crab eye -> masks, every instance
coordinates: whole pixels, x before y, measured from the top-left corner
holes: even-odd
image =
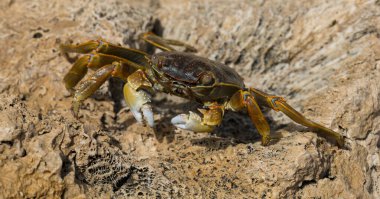
[[[158,58],[156,65],[158,68],[162,68],[162,60]]]
[[[155,55],[153,55],[151,59],[151,64],[158,68],[162,68],[163,61],[157,56]]]
[[[213,76],[211,75],[213,74],[207,73],[201,77],[201,81],[200,82],[202,85],[209,86],[214,84],[215,80]]]

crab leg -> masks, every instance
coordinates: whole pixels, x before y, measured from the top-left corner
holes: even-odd
[[[69,53],[81,53],[88,54],[79,58],[73,65],[69,72],[65,75],[64,80],[66,88],[71,92],[74,92],[74,88],[79,81],[85,76],[89,68],[96,70],[104,66],[116,61],[126,63],[131,66],[135,70],[131,70],[130,73],[134,72],[137,69],[142,69],[148,66],[148,62],[146,58],[147,54],[141,51],[133,49],[126,48],[109,43],[103,40],[94,40],[86,42],[76,45],[61,45],[60,47],[62,52],[66,55]]]
[[[271,140],[270,133],[270,129],[269,125],[266,120],[262,112],[261,111],[259,106],[253,96],[248,96],[245,102],[247,107],[248,113],[252,122],[253,122],[256,128],[262,137],[262,145],[268,145]]]
[[[148,66],[148,62],[146,58],[144,57],[149,56],[149,55],[144,52],[134,49],[127,48],[116,45],[103,40],[90,40],[92,41],[85,42],[77,45],[65,44],[60,46],[61,51],[64,53],[79,53],[84,54],[96,52],[98,53],[110,55],[128,60],[137,64],[145,67]]]
[[[129,65],[131,70],[128,72],[132,73],[137,69],[143,68],[143,67],[130,61],[116,56],[99,53],[94,52],[91,54],[85,55],[81,57],[74,63],[72,67],[66,75],[65,74],[64,80],[66,88],[71,92],[74,92],[74,88],[79,81],[85,76],[88,70],[88,68],[95,70],[99,69],[103,66],[110,64],[116,61],[118,62],[125,63]]]
[[[79,109],[81,102],[87,98],[92,94],[111,76],[120,78],[127,82],[124,88],[124,92],[125,98],[133,113],[137,120],[141,122],[146,121],[150,126],[154,126],[153,115],[150,105],[147,103],[151,101],[149,94],[139,89],[148,87],[151,88],[151,85],[147,85],[148,79],[143,79],[137,75],[143,73],[140,69],[144,69],[148,67],[149,63],[147,58],[149,55],[141,51],[133,49],[126,48],[109,43],[103,40],[94,40],[76,45],[61,45],[61,49],[63,53],[91,53],[80,58],[75,62],[73,66],[67,74],[64,79],[65,84],[67,89],[74,92],[74,86],[86,75],[88,68],[96,70],[89,78],[82,82],[74,94],[73,107],[74,117],[78,115]],[[139,69],[139,73],[135,71]]]
[[[113,64],[108,64],[98,69],[91,75],[85,80],[79,84],[78,88],[75,92],[74,94],[73,105],[73,112],[75,117],[79,116],[78,115],[79,109],[81,102],[88,98],[90,96],[111,76],[120,78],[126,81],[127,74],[131,67],[130,66],[132,65],[124,65],[127,63],[116,62],[111,63]]]
[[[89,53],[92,51],[97,49],[100,45],[100,41],[94,40],[90,40],[92,41],[89,41],[75,45],[68,44],[64,44],[60,45],[60,50],[64,53],[80,53],[82,54]]]
[[[75,117],[78,117],[79,108],[82,101],[89,97],[92,94],[110,77],[115,68],[115,64],[110,64],[100,68],[87,79],[81,83],[76,91],[75,90],[74,96],[72,108],[73,108],[73,112]]]
[[[217,126],[222,122],[222,120],[224,112],[224,106],[220,106],[216,105],[217,106],[209,106],[208,109],[199,109],[199,110],[203,115],[203,117],[201,117],[197,114],[193,112],[190,111],[189,114],[182,114],[175,116],[177,117],[172,118],[171,123],[177,127],[182,129],[189,130],[196,132],[210,132]]]
[[[72,94],[74,91],[74,89],[73,89],[77,84],[86,74],[88,70],[87,66],[90,61],[91,57],[90,55],[85,55],[77,60],[73,65],[69,71],[65,76],[63,80],[65,84],[66,89],[70,91]]]
[[[140,35],[140,38],[153,45],[159,48],[164,51],[174,51],[176,50],[169,45],[177,46],[181,46],[185,47],[185,51],[188,52],[197,52],[197,49],[187,44],[177,40],[166,39],[162,38],[151,32],[147,32]]]
[[[309,127],[334,138],[337,142],[339,146],[343,146],[344,144],[344,140],[343,136],[334,131],[323,126],[306,118],[300,113],[293,108],[288,104],[286,102],[284,98],[267,94],[259,90],[252,88],[250,88],[251,93],[252,93],[261,105],[271,108],[276,111],[281,111],[294,121],[298,123],[307,127]]]
[[[228,107],[233,110],[236,111],[240,111],[246,109],[247,109],[248,113],[249,116],[252,122],[255,126],[262,138],[262,145],[268,145],[271,140],[270,133],[270,128],[259,106],[254,97],[255,96],[252,96],[250,92],[246,91],[240,90],[232,96],[229,102]]]

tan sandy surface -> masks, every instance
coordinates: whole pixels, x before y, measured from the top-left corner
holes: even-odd
[[[270,1],[185,1],[163,0],[159,1],[111,0],[104,2],[93,0],[78,1],[2,0],[0,6],[0,198],[125,198],[130,197],[155,198],[380,198],[380,7],[379,1],[274,0]],[[293,122],[281,113],[266,111],[273,135],[283,138],[267,147],[261,146],[259,135],[245,114],[228,113],[222,125],[211,134],[199,134],[174,128],[170,124],[170,117],[195,109],[200,105],[159,93],[154,100],[157,128],[154,130],[137,123],[123,101],[120,81],[112,79],[82,105],[79,121],[73,117],[70,110],[72,98],[61,81],[71,65],[59,51],[59,45],[68,41],[81,42],[102,37],[110,42],[153,52],[150,47],[137,39],[138,33],[153,31],[166,37],[183,40],[199,49],[199,55],[227,64],[241,74],[247,85],[286,97],[289,103],[308,117],[346,136],[348,149],[340,149],[324,138]]]

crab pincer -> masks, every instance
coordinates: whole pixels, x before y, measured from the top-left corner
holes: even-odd
[[[128,106],[129,106],[131,111],[135,118],[138,122],[146,124],[151,127],[154,127],[154,117],[150,103],[151,101],[150,97],[151,98],[149,93],[143,90],[136,90],[129,84],[125,84],[124,89],[124,96]]]

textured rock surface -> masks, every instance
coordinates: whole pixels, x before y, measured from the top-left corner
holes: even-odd
[[[295,196],[303,198],[380,198],[380,85],[380,4],[376,1],[279,1],[215,1],[211,2],[162,0],[158,2],[110,0],[105,3],[89,0],[85,2],[52,0],[48,2],[4,0],[0,2],[0,58],[1,62],[0,83],[0,182],[1,198],[29,198],[33,197],[64,198],[123,197],[132,196],[229,198],[233,197],[280,198]],[[74,119],[70,111],[71,98],[61,82],[70,65],[58,51],[59,44],[69,41],[79,42],[100,37],[119,44],[152,51],[147,45],[137,40],[137,34],[146,31],[153,31],[166,37],[182,40],[197,47],[200,55],[222,62],[234,68],[244,77],[246,84],[286,97],[289,103],[313,120],[318,121],[346,136],[349,150],[341,150],[305,128],[296,125],[280,113],[266,112],[274,135],[282,136],[281,140],[267,147],[262,147],[256,131],[244,114],[228,113],[222,126],[212,134],[199,134],[174,129],[169,123],[171,117],[198,106],[176,98],[159,95],[155,100],[158,126],[156,131],[136,123],[132,115],[121,100],[120,81],[111,80],[82,105],[80,121]]]

